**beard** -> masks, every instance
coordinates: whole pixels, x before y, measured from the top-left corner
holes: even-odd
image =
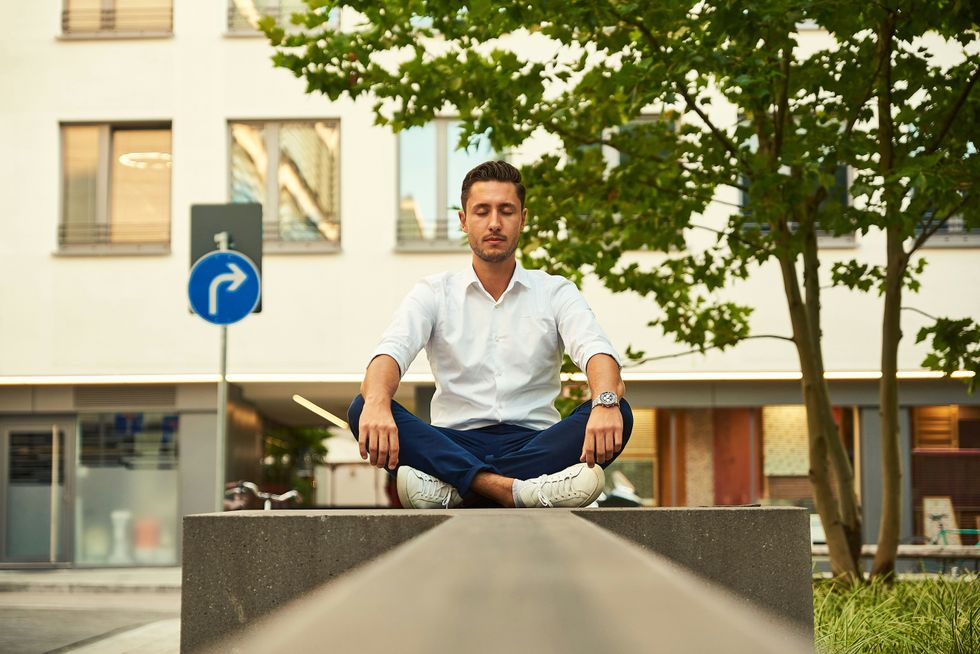
[[[504,250],[489,250],[482,248],[482,241],[477,241],[471,236],[469,240],[471,249],[478,258],[488,263],[499,263],[504,261],[514,255],[518,245],[517,238]]]

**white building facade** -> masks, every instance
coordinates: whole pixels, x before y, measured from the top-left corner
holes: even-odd
[[[179,562],[180,515],[212,510],[223,481],[258,477],[265,433],[273,427],[324,424],[290,398],[298,393],[341,417],[356,392],[370,352],[403,295],[422,276],[469,265],[452,210],[464,172],[493,152],[455,152],[455,125],[449,118],[399,136],[375,125],[369,102],[332,102],[304,93],[304,83],[272,65],[268,43],[247,23],[251,2],[195,2],[191,0],[53,0],[37,3],[9,3],[0,32],[0,181],[4,197],[0,261],[0,565],[160,565]],[[620,467],[650,504],[666,505],[809,501],[797,354],[790,343],[759,340],[724,351],[652,362],[623,371],[638,427]],[[254,201],[264,205],[262,310],[228,329],[228,378],[232,385],[225,479],[214,474],[219,330],[187,309],[191,205]],[[922,497],[949,496],[961,523],[980,517],[980,500],[937,485],[937,477],[975,474],[980,444],[980,399],[966,394],[963,381],[938,379],[920,368],[925,351],[910,339],[924,319],[908,314],[900,354],[907,497],[905,537],[923,534]],[[834,401],[858,473],[870,541],[875,535],[879,493],[877,391],[881,306],[877,297],[839,289],[825,293],[824,348]],[[980,298],[968,281],[980,279],[980,235],[955,232],[933,239],[920,293],[908,302],[933,315],[980,316]],[[641,297],[610,294],[592,279],[582,289],[615,345],[664,355],[684,349],[644,326],[656,311]],[[732,298],[756,306],[752,326],[757,333],[791,333],[777,269],[771,266],[729,291]],[[885,236],[873,232],[823,249],[824,268],[839,259],[881,262]],[[433,382],[423,355],[409,369],[397,399],[425,416]],[[722,220],[738,197],[721,197],[710,219]],[[528,190],[529,211],[534,212],[534,188]],[[691,234],[692,246],[710,234]]]

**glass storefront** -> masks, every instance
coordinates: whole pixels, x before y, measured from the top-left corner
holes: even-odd
[[[95,566],[156,565],[176,565],[178,561],[178,416],[159,413],[121,413],[84,414],[79,416],[78,431],[75,512],[75,564]]]

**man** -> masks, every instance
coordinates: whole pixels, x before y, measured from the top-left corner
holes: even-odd
[[[473,253],[471,267],[464,271],[434,275],[417,284],[403,302],[372,357],[358,396],[347,414],[359,443],[361,456],[380,468],[397,469],[397,492],[404,508],[454,507],[466,499],[483,499],[504,507],[586,506],[594,502],[605,486],[602,468],[613,461],[627,442],[632,428],[632,414],[624,396],[619,359],[579,291],[567,279],[521,268],[514,256],[526,218],[525,191],[518,170],[504,161],[482,163],[467,174],[462,184],[460,222]],[[431,404],[432,426],[425,423],[392,400],[402,375],[424,346],[437,385]],[[562,421],[553,403],[560,390],[559,374],[563,348],[587,375],[593,398]]]

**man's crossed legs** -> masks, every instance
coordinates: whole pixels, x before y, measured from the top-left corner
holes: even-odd
[[[391,407],[399,438],[398,490],[403,506],[418,508],[449,507],[459,505],[464,499],[469,503],[479,503],[481,498],[502,506],[580,506],[589,504],[601,493],[604,483],[602,469],[614,460],[618,452],[602,464],[591,468],[579,462],[591,408],[591,402],[584,402],[569,416],[551,427],[538,431],[508,424],[500,424],[472,430],[459,430],[428,425],[393,400]],[[359,394],[351,404],[348,413],[349,424],[356,438],[364,400]],[[619,408],[623,418],[623,448],[627,444],[633,425],[632,412],[627,402],[622,399]]]

